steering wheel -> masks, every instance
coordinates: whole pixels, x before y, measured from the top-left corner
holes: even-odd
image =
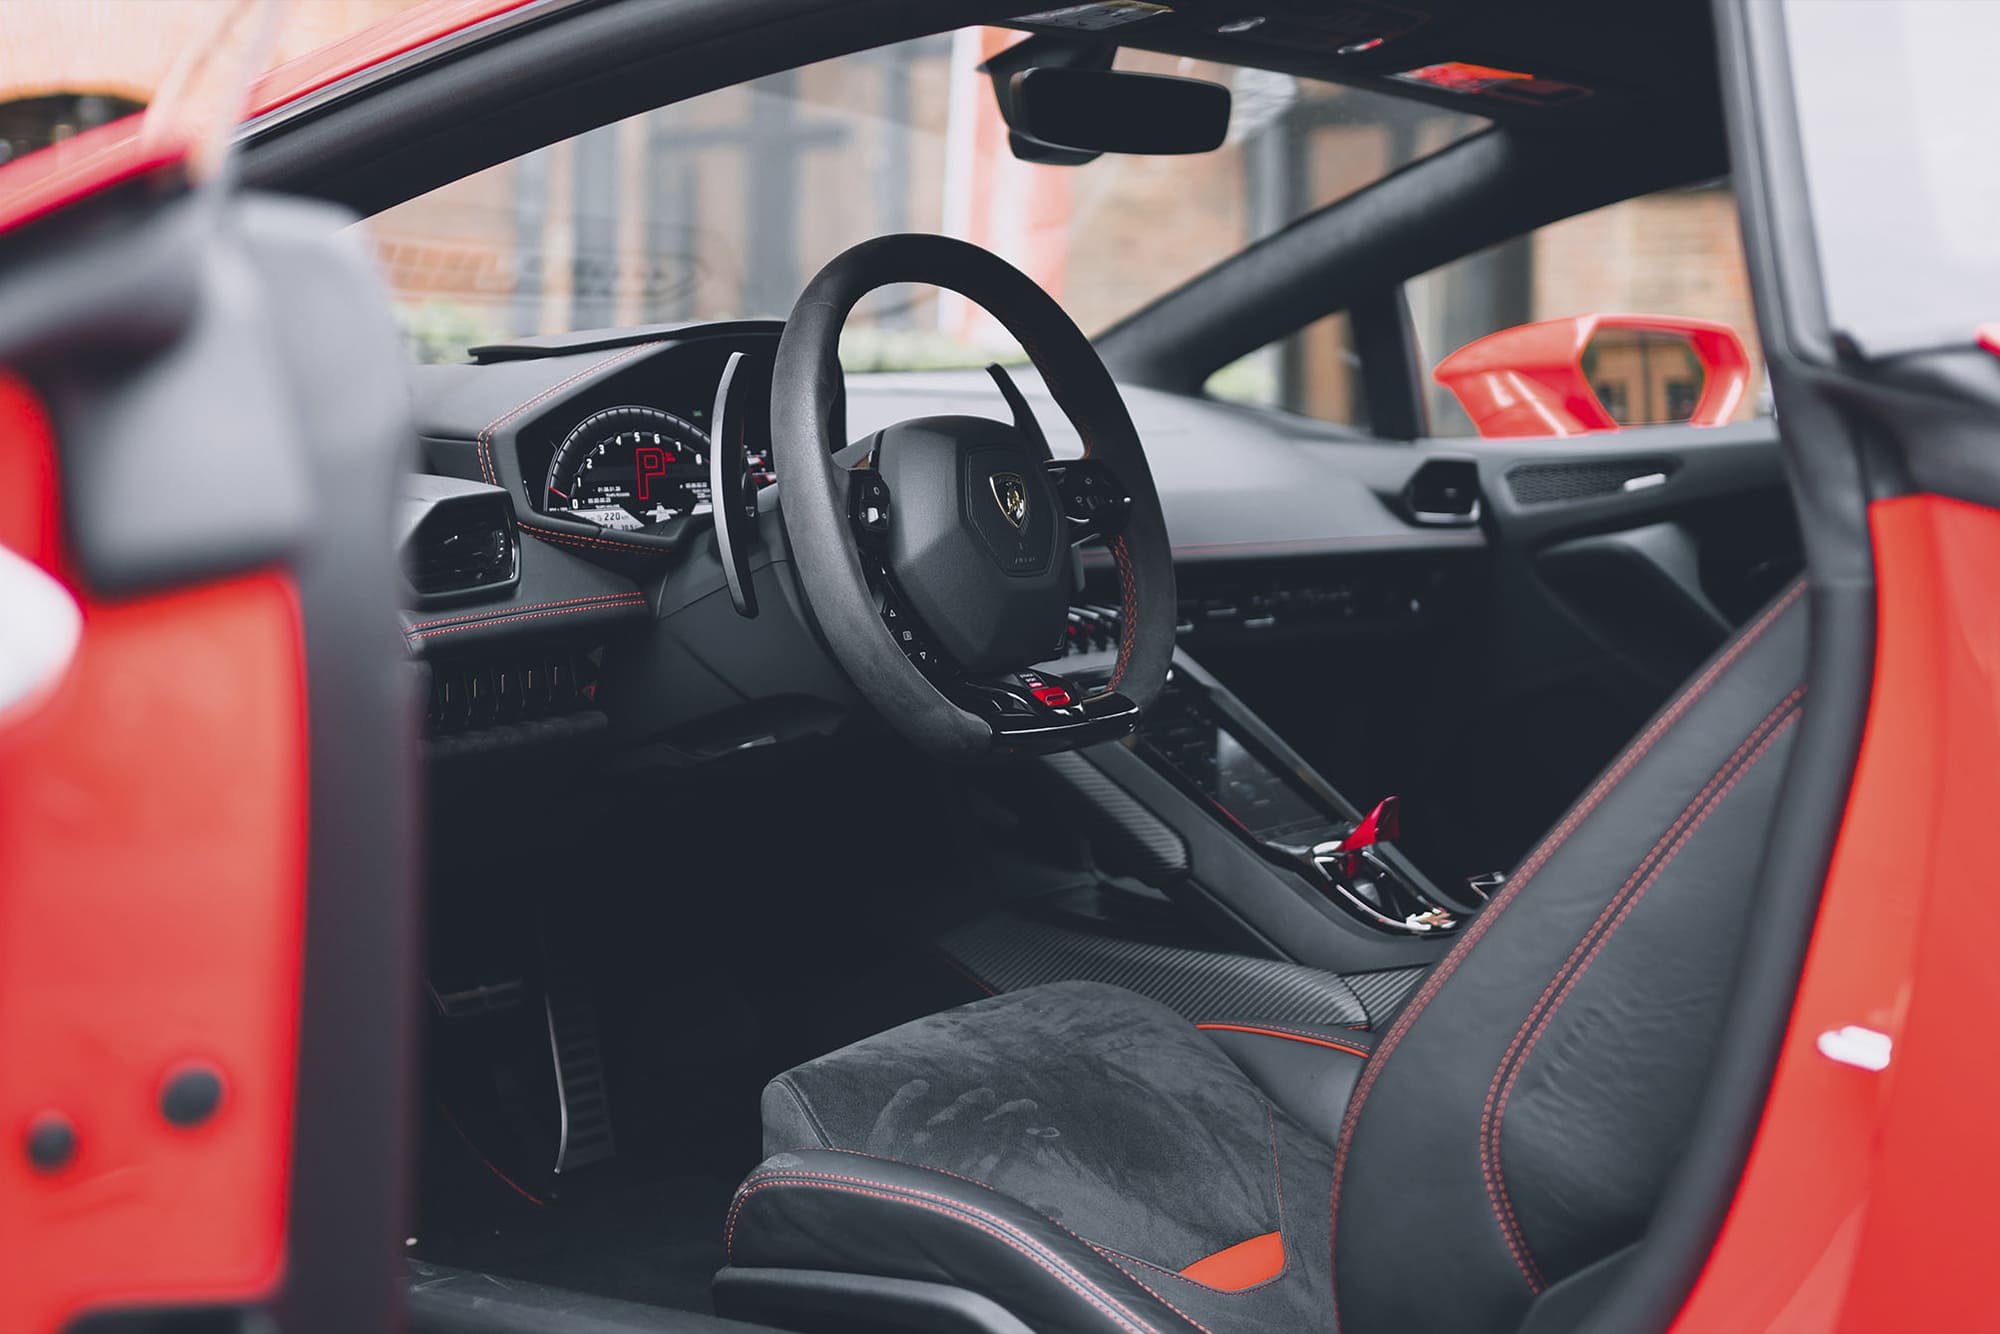
[[[805,601],[828,647],[866,700],[921,749],[950,760],[1067,749],[1129,734],[1165,683],[1173,647],[1176,609],[1171,552],[1158,494],[1128,410],[1091,344],[1049,295],[1019,270],[981,248],[942,236],[905,234],[871,239],[837,256],[808,284],[789,317],[777,351],[772,389],[772,446],[783,524]],[[1013,424],[966,416],[930,416],[903,421],[849,447],[838,336],[857,301],[881,286],[916,282],[952,290],[986,310],[1017,339],[1086,445],[1083,459],[1055,461],[1024,400],[999,368],[991,368],[1014,412]],[[1072,547],[1094,538],[1109,544],[1121,586],[1118,647],[1109,678],[1091,693],[1036,665],[1060,656],[1076,579]]]

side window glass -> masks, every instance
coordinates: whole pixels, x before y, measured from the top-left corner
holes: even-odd
[[[1667,424],[1715,425],[1769,414],[1770,406],[1732,192],[1723,181],[1644,196],[1579,215],[1453,262],[1409,282],[1407,291],[1421,354],[1434,436],[1569,434]]]
[[[1212,373],[1203,390],[1212,398],[1259,407],[1280,409],[1332,423],[1366,429],[1370,419],[1349,317],[1344,311],[1321,319]]]

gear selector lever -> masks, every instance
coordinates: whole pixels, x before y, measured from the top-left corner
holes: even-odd
[[[1338,858],[1344,875],[1349,878],[1355,875],[1359,865],[1361,851],[1381,841],[1392,841],[1400,837],[1400,798],[1394,795],[1383,798],[1359,823],[1339,838],[1320,843],[1311,848],[1315,860]]]
[[[1390,844],[1401,836],[1399,798],[1391,796],[1385,798],[1341,836],[1314,844],[1308,849],[1291,849],[1294,855],[1302,852],[1329,894],[1365,920],[1381,928],[1413,934],[1447,934],[1463,924],[1455,910],[1431,898],[1386,855]]]

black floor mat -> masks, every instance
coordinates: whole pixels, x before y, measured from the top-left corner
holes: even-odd
[[[717,1177],[673,1177],[591,1194],[498,1211],[487,1220],[419,1236],[411,1254],[426,1261],[640,1303],[697,1311],[710,1311],[709,1280],[724,1263],[722,1223],[736,1180]]]

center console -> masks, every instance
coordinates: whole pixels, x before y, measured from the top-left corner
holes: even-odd
[[[1133,736],[1046,762],[1098,850],[1098,865],[1210,910],[1211,920],[1277,948],[1282,956],[1347,973],[1429,962],[1468,923],[1495,886],[1471,883],[1455,894],[1439,887],[1399,848],[1396,801],[1390,794],[1370,794],[1364,806],[1338,790],[1184,650],[1176,652],[1169,681]],[[1081,608],[1073,626],[1071,649],[1056,667],[1086,689],[1111,666],[1117,626],[1114,609]]]
[[[1386,798],[1366,815],[1295,759],[1279,752],[1210,684],[1197,677],[1191,663],[1183,659],[1132,745],[1141,758],[1205,807],[1262,857],[1303,877],[1364,926],[1387,933],[1420,936],[1453,934],[1467,919],[1466,907],[1448,898],[1397,849],[1395,798]]]

